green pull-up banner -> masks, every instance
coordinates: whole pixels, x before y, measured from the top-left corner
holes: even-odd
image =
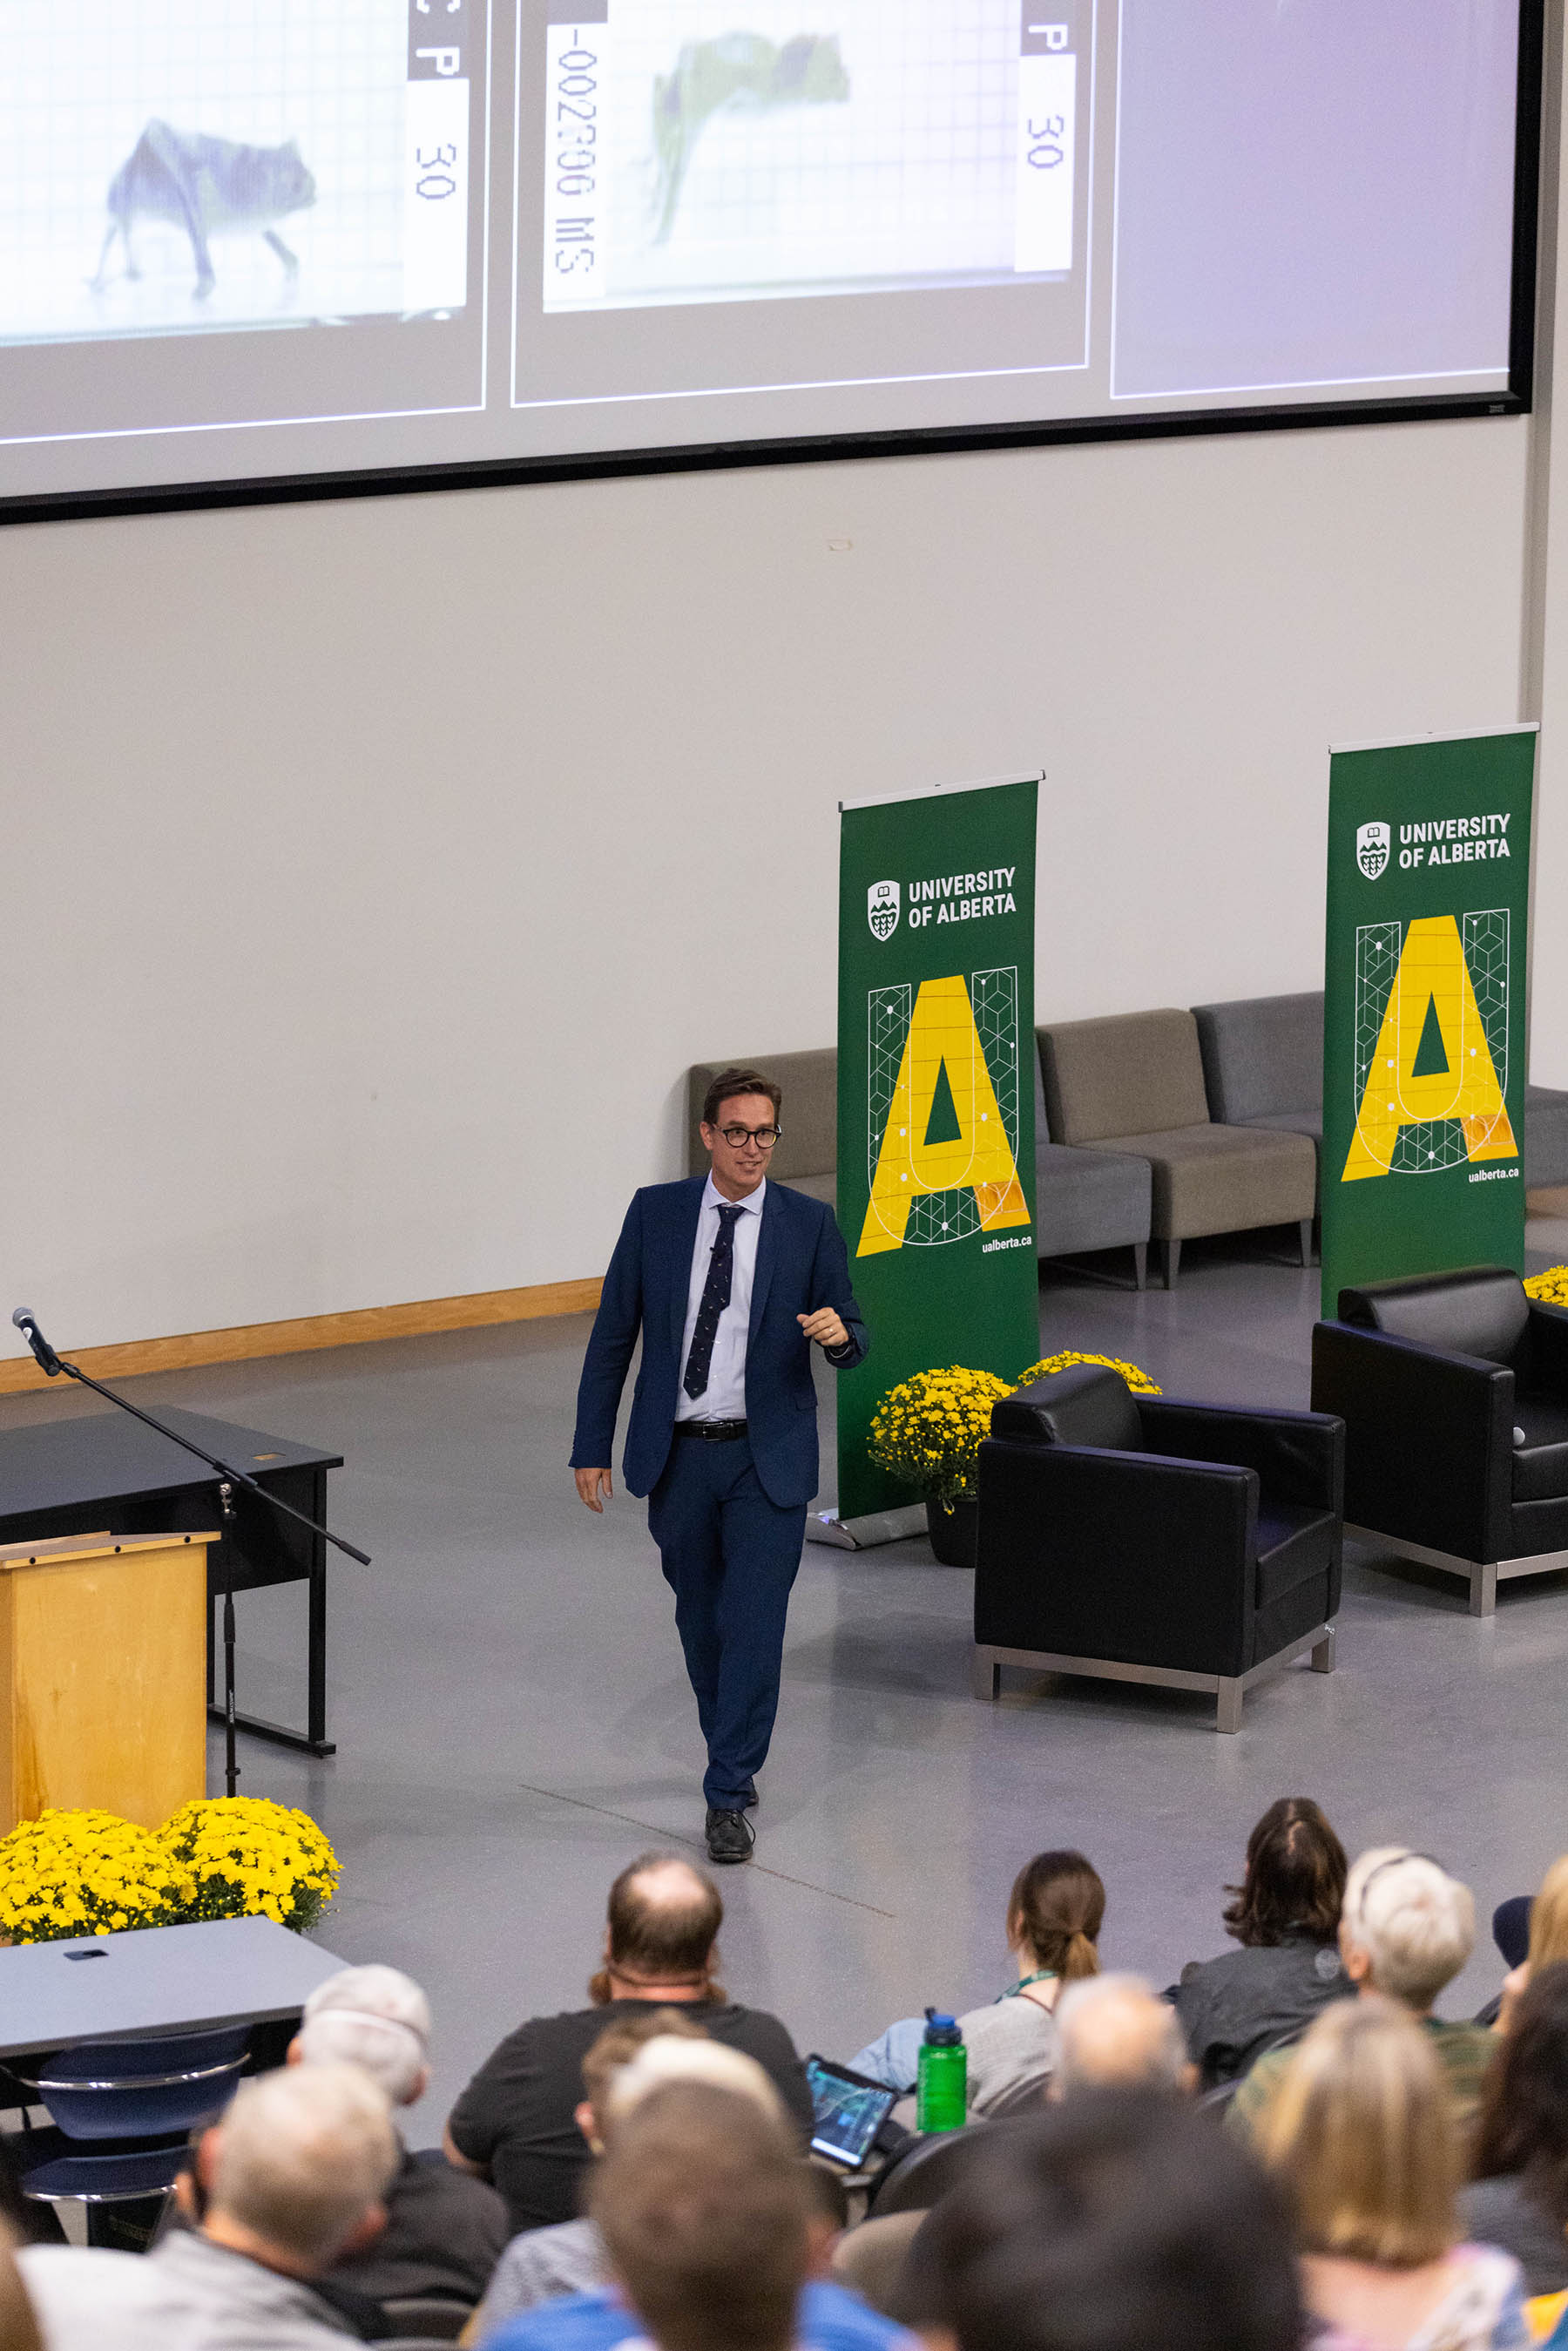
[[[909,1503],[915,1497],[869,1461],[868,1424],[887,1390],[919,1371],[957,1364],[1013,1379],[1038,1353],[1037,1265],[1034,1239],[1033,940],[1037,778],[1027,778],[845,808],[841,815],[837,1213],[873,1345],[866,1364],[838,1378],[839,1517],[848,1520]]]
[[[1342,1286],[1487,1263],[1523,1270],[1523,1166],[1528,889],[1536,729],[1512,726],[1499,733],[1340,750],[1332,753],[1327,891],[1324,1130],[1321,1174],[1323,1313],[1334,1317]]]

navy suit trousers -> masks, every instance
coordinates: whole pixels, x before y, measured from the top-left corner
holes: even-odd
[[[780,1507],[770,1500],[759,1481],[746,1437],[717,1442],[677,1437],[649,1500],[649,1528],[660,1552],[663,1572],[675,1594],[677,1625],[710,1758],[702,1787],[709,1805],[735,1808],[746,1796],[753,1775],[765,1761],[777,1707],[788,1598],[801,1561],[806,1505]]]

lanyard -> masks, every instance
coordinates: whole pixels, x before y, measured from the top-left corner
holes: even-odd
[[[1000,2004],[1003,2001],[1020,1996],[1027,1988],[1043,1981],[1055,1980],[1057,1971],[1044,1968],[1022,1978],[1018,1982],[1002,1994],[994,2004]]]

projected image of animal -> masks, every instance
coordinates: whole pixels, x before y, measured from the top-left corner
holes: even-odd
[[[196,271],[195,298],[206,298],[216,282],[208,240],[214,235],[248,232],[261,235],[293,277],[299,262],[272,225],[315,204],[317,187],[295,142],[265,148],[178,131],[156,118],[148,122],[130,157],[114,177],[108,193],[109,225],[92,287],[101,291],[115,237],[123,239],[127,277],[140,277],[132,240],[132,230],[139,218],[172,224],[189,235]]]
[[[705,124],[722,110],[770,110],[787,106],[842,103],[850,98],[851,87],[836,36],[798,35],[781,47],[760,36],[737,31],[709,40],[684,44],[672,74],[654,78],[653,124],[659,178],[659,222],[653,242],[662,244],[670,238],[696,142]]]

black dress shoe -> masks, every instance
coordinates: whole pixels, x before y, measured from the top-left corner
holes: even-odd
[[[743,1863],[750,1858],[755,1841],[755,1831],[742,1810],[710,1806],[706,1814],[705,1832],[709,1857],[716,1864]]]
[[[759,1801],[758,1792],[754,1781],[749,1782],[739,1800],[739,1808],[744,1810],[749,1810],[756,1807]]]

